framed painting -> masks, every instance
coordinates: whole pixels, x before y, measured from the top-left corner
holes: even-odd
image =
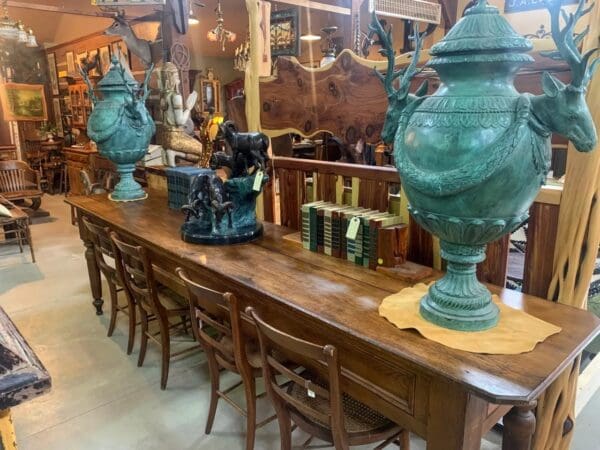
[[[75,58],[74,52],[70,51],[65,53],[67,68],[67,73],[70,75],[76,73]]]
[[[111,58],[110,47],[108,46],[104,46],[99,49],[99,55],[100,61],[101,71],[103,75],[107,73],[109,71],[111,63]]]
[[[12,121],[44,121],[48,120],[48,116],[43,84],[32,84],[6,83],[0,86],[0,101],[2,105],[5,120]]]
[[[64,135],[63,123],[62,118],[61,103],[59,98],[53,98],[53,109],[55,126],[56,126],[58,133],[59,137]]]
[[[274,11],[271,14],[270,34],[271,40],[271,56],[300,56],[300,31],[299,14],[297,8],[293,8],[288,10]]]
[[[51,88],[53,95],[59,95],[59,87],[57,71],[55,54],[52,53],[47,54],[48,69]]]

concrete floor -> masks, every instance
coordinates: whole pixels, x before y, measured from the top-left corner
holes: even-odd
[[[0,246],[0,304],[14,321],[51,374],[54,386],[49,394],[14,408],[13,414],[19,445],[22,450],[179,449],[242,449],[244,441],[244,422],[224,401],[219,404],[212,435],[204,435],[209,387],[207,368],[203,355],[199,353],[172,363],[167,391],[160,391],[160,355],[156,346],[150,344],[144,368],[137,368],[137,344],[131,357],[126,355],[126,319],[120,319],[112,339],[106,336],[108,316],[96,316],[92,307],[83,250],[76,228],[70,224],[68,207],[59,196],[45,196],[42,205],[51,213],[51,217],[35,223],[32,228],[38,263],[32,265],[28,252],[21,255],[16,247]],[[596,396],[579,418],[573,450],[600,450],[600,430],[596,417],[600,409],[600,394]],[[274,422],[257,432],[256,450],[278,449],[278,428]],[[482,443],[482,450],[499,450],[499,437],[492,433]],[[272,413],[267,399],[259,400],[259,418]],[[411,449],[425,450],[425,442],[413,436]],[[307,437],[300,432],[294,432],[294,443],[301,444]],[[223,385],[237,381],[233,376],[223,377]]]

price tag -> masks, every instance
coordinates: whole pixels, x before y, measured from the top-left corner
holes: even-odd
[[[316,396],[315,392],[309,389],[307,389],[307,394],[309,398],[316,398]]]
[[[346,239],[348,239],[355,240],[357,236],[360,224],[360,219],[357,217],[353,217],[349,222],[346,234]]]
[[[254,179],[253,190],[259,193],[262,187],[262,183],[264,176],[264,172],[261,170],[257,170],[256,174]]]

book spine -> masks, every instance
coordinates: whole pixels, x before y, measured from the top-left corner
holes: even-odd
[[[309,250],[316,252],[317,250],[317,207],[311,207],[309,211],[309,218],[310,222],[309,225]]]
[[[331,226],[332,222],[332,217],[333,211],[326,211],[324,214],[324,233],[323,231],[324,239],[324,254],[331,256],[332,254],[332,236],[331,232],[332,232]]]
[[[322,253],[324,252],[324,210],[318,210],[317,213],[317,252]]]
[[[376,270],[378,263],[378,231],[379,229],[376,222],[369,225],[369,256],[368,267],[373,270]]]
[[[363,257],[363,221],[362,218],[360,223],[357,235],[355,242],[354,257],[354,263],[358,265],[362,265]]]
[[[339,258],[341,256],[340,249],[341,245],[340,226],[340,221],[341,221],[339,213],[334,212],[332,215],[331,224],[331,236],[332,242],[331,246],[332,246],[331,252],[332,256]]]
[[[302,244],[304,249],[309,250],[310,248],[310,225],[309,212],[308,208],[302,207],[301,209],[302,221],[301,232]]]

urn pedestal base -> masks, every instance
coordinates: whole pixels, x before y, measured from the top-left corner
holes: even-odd
[[[181,235],[184,242],[197,244],[218,245],[228,245],[249,242],[261,236],[263,231],[262,223],[258,222],[256,224],[237,228],[225,229],[221,231],[213,231],[200,226],[195,222],[185,222],[181,228]]]
[[[430,287],[427,295],[421,300],[420,313],[428,321],[445,328],[463,331],[480,331],[494,327],[497,323],[499,318],[499,309],[492,301],[490,291],[476,278],[476,264],[485,259],[485,245],[473,245],[455,244],[441,241],[441,255],[447,262],[447,272],[444,277],[437,281]]]
[[[120,175],[120,180],[115,187],[114,191],[109,196],[110,199],[114,201],[135,201],[147,198],[148,194],[145,192],[140,184],[136,182],[133,176],[133,172],[135,168],[135,164],[117,164],[117,170]]]

